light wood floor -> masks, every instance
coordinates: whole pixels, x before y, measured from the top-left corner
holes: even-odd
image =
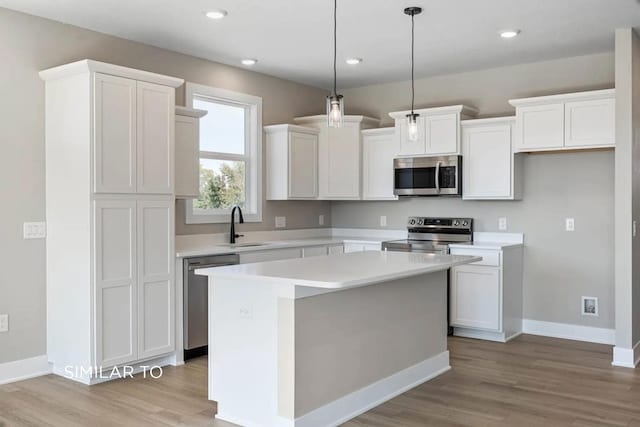
[[[344,427],[503,426],[640,426],[640,371],[610,367],[611,347],[607,346],[531,336],[522,336],[507,344],[501,344],[453,337],[449,342],[453,370],[400,396],[347,423]],[[205,426],[230,427],[228,423],[214,422],[215,403],[207,401],[206,382],[206,358],[201,358],[182,367],[165,369],[163,377],[159,380],[136,378],[115,381],[88,387],[51,375],[8,385],[0,386],[0,426],[92,426]]]

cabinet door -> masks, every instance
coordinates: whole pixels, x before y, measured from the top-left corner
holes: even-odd
[[[507,199],[513,197],[513,158],[511,144],[511,126],[507,125],[493,126],[465,127],[462,132],[463,142],[463,199]]]
[[[601,99],[596,100],[569,102],[565,103],[565,147],[611,146],[615,145],[615,99]]]
[[[175,255],[173,246],[174,224],[174,203],[172,198],[165,200],[151,200],[137,201],[138,278],[138,355],[140,359],[160,355],[174,350],[175,315],[174,310],[175,302],[174,275]]]
[[[564,143],[564,103],[557,103],[545,105],[518,107],[516,115],[516,151],[522,152],[549,149],[559,149],[563,147]]]
[[[295,132],[290,132],[289,137],[289,198],[300,199],[316,199],[318,194],[317,187],[317,181],[318,175],[317,170],[318,136],[314,135]]]
[[[118,77],[96,73],[94,77],[94,145],[93,149],[94,177],[94,192],[99,193],[136,193],[136,81]]]
[[[325,199],[360,199],[360,171],[361,153],[359,124],[345,123],[342,128],[322,128],[320,135],[319,182],[320,186],[319,197]]]
[[[137,82],[137,193],[149,193],[170,194],[174,192],[174,131],[175,109],[175,90],[170,87],[143,82]]]
[[[365,251],[365,245],[364,245],[360,243],[345,243],[344,246],[343,252],[346,253],[358,252]]]
[[[426,154],[435,155],[440,155],[459,154],[459,132],[458,134],[459,125],[458,114],[453,113],[449,114],[443,114],[425,117],[426,139]]]
[[[344,253],[344,245],[337,245],[333,246],[329,246],[328,249],[328,254],[331,255],[341,254]]]
[[[418,155],[425,154],[426,149],[425,140],[425,117],[420,115],[417,119],[418,135],[416,141],[410,141],[408,137],[408,127],[406,118],[402,119],[396,120],[396,139],[399,143],[399,155]]]
[[[394,200],[398,198],[394,194],[394,178],[393,159],[398,153],[398,148],[393,134],[388,134],[384,135],[363,135],[363,199],[372,200]]]
[[[199,197],[199,119],[197,118],[176,115],[175,130],[175,192],[177,198],[195,198]]]
[[[96,365],[107,367],[137,360],[137,342],[136,243],[136,202],[131,201],[99,200],[94,202],[95,246],[95,347]]]
[[[294,248],[292,249],[284,249],[268,250],[256,252],[249,252],[240,254],[240,263],[242,264],[260,262],[279,260],[287,259],[300,258],[302,255],[302,250],[299,248]]]
[[[494,331],[502,330],[501,322],[502,296],[500,278],[500,269],[491,267],[465,265],[457,267],[451,269],[450,307],[451,325],[461,327],[475,328]]]
[[[317,247],[307,247],[303,248],[302,253],[303,258],[326,255],[328,254],[328,248],[325,246],[319,246]]]

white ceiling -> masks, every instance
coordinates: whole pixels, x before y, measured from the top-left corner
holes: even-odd
[[[405,6],[422,6],[425,12],[416,17],[416,76],[419,77],[601,52],[613,49],[614,28],[640,26],[640,3],[636,0],[338,0],[338,88],[362,86],[367,84],[409,79],[410,18],[402,13]],[[257,71],[324,88],[331,87],[332,69],[332,0],[0,0],[0,6],[212,60],[238,66],[241,58],[257,58],[260,62],[252,68]],[[230,12],[224,20],[216,21],[206,18],[202,12],[219,8]],[[508,28],[522,29],[521,36],[510,40],[501,39],[497,32]],[[365,59],[359,66],[349,66],[344,63],[346,57],[359,57]]]

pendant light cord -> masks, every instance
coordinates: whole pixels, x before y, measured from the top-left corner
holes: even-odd
[[[415,96],[414,77],[414,50],[415,50],[414,46],[415,40],[414,42],[415,37],[414,32],[414,12],[411,15],[412,26],[411,45],[411,87],[412,93],[411,110],[411,114],[414,115],[414,100]]]
[[[334,51],[333,60],[334,82],[333,95],[337,95],[337,0],[334,0]]]

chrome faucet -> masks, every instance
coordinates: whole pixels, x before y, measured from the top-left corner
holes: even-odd
[[[242,211],[240,206],[236,205],[232,208],[231,212],[230,231],[230,241],[229,239],[230,244],[235,244],[236,242],[236,238],[238,237],[242,237],[244,236],[240,234],[236,234],[235,229],[235,212],[237,208],[239,215],[239,224],[243,224],[244,222]]]

